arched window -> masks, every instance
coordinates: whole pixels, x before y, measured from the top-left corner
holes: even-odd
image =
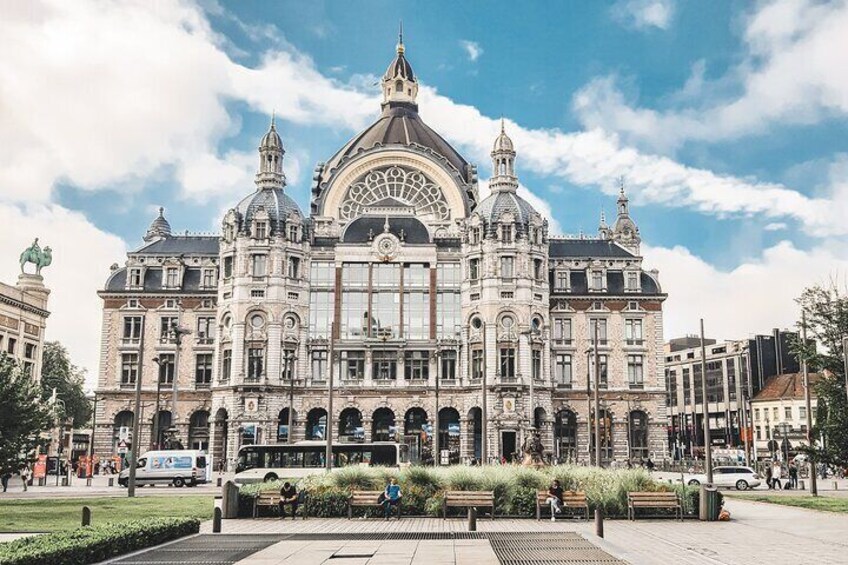
[[[278,415],[277,438],[277,443],[285,443],[289,442],[289,408],[287,407],[281,410]]]
[[[648,444],[648,418],[646,413],[641,410],[635,410],[630,413],[629,428],[629,434],[630,458],[635,461],[646,459],[649,455]]]
[[[157,425],[156,416],[151,417],[151,429],[150,431],[151,443],[154,449],[161,449],[164,444],[167,437],[167,433],[172,425],[172,413],[169,411],[160,411],[158,415],[158,427]]]
[[[314,408],[307,413],[306,434],[306,440],[322,440],[326,437],[325,433],[327,422],[327,413],[325,409],[321,408]]]
[[[427,414],[422,408],[416,407],[407,410],[404,420],[404,425],[405,441],[409,447],[410,461],[414,464],[420,463],[427,464],[432,463],[432,455],[431,428],[428,422]]]
[[[360,410],[350,407],[343,410],[339,417],[338,429],[339,439],[345,438],[349,441],[364,440],[364,431],[362,427],[362,416]]]
[[[396,437],[395,415],[391,409],[383,407],[378,409],[373,413],[372,420],[372,441],[376,442],[381,441],[394,441]]]
[[[117,452],[120,445],[126,444],[127,447],[131,447],[133,422],[134,418],[132,411],[125,410],[118,413],[115,417],[113,423],[113,453]]]

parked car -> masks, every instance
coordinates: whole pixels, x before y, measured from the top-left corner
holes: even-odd
[[[148,451],[139,458],[136,473],[136,486],[163,484],[171,484],[177,487],[181,487],[185,485],[192,486],[207,482],[209,478],[210,468],[207,464],[207,456],[205,452],[194,450],[166,450],[162,451]],[[127,486],[129,477],[129,469],[125,469],[120,472],[118,480],[120,486]]]
[[[716,487],[723,488],[735,488],[738,490],[745,490],[759,486],[762,480],[760,476],[751,467],[737,466],[721,466],[713,468],[713,483]],[[706,474],[695,474],[688,479],[687,484],[691,486],[695,486],[707,483],[707,479]]]

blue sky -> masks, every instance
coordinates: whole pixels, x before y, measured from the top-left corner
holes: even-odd
[[[51,337],[67,341],[79,363],[96,373],[99,305],[95,292],[128,248],[134,248],[161,204],[175,230],[217,231],[221,214],[251,192],[256,147],[274,109],[287,151],[288,191],[308,210],[311,170],[379,114],[377,79],[393,57],[399,20],[403,20],[407,54],[421,82],[420,113],[488,177],[488,151],[502,115],[517,146],[520,181],[563,234],[594,233],[602,208],[612,217],[618,176],[624,175],[645,244],[646,268],[657,267],[666,292],[666,338],[696,329],[699,315],[718,338],[734,338],[791,324],[796,314],[792,300],[804,286],[844,273],[848,166],[848,46],[842,32],[848,24],[848,6],[845,1],[679,2],[672,0],[621,0],[606,2],[259,2],[122,2],[100,6],[82,1],[73,11],[57,0],[9,7],[0,25],[0,83],[12,86],[0,90],[0,143],[8,150],[0,160],[0,250],[14,254],[36,234],[56,249]],[[14,278],[14,261],[0,267],[3,281]]]

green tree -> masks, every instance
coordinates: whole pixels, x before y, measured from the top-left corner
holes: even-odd
[[[50,409],[41,399],[41,390],[28,374],[24,373],[21,367],[11,358],[4,353],[0,353],[0,468],[16,468],[24,456],[34,449],[36,445],[44,443],[39,434],[49,429],[53,425]]]
[[[807,338],[816,342],[818,347],[812,343],[804,344],[797,342],[794,347],[799,357],[806,360],[810,371],[828,370],[830,374],[823,377],[815,385],[817,402],[816,423],[811,430],[815,443],[806,450],[815,461],[838,466],[848,466],[848,400],[846,396],[842,337],[848,335],[848,295],[833,281],[830,285],[817,285],[805,290],[797,301],[806,313]]]
[[[64,402],[65,414],[59,404],[59,414],[65,419],[73,418],[74,427],[79,428],[87,424],[91,415],[91,403],[86,399],[83,386],[86,372],[72,364],[67,350],[60,342],[46,342],[44,346],[41,378],[42,392],[42,397],[46,402],[50,399],[55,387],[57,396]]]

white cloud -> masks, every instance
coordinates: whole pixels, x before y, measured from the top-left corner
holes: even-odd
[[[788,229],[788,225],[784,222],[773,222],[766,225],[762,228],[766,231],[780,231]]]
[[[477,42],[468,40],[461,40],[459,43],[466,53],[468,58],[471,62],[476,62],[477,60],[484,52],[481,46]]]
[[[658,268],[662,289],[670,295],[664,306],[665,318],[665,337],[670,338],[698,332],[698,318],[704,318],[707,336],[723,339],[741,339],[750,334],[766,332],[775,327],[792,328],[799,317],[799,311],[794,301],[805,288],[817,283],[826,283],[834,277],[848,273],[848,256],[841,249],[822,246],[807,250],[799,249],[789,242],[784,241],[764,251],[759,258],[742,264],[729,271],[720,271],[682,247],[666,248],[643,245],[646,268]]]
[[[641,30],[651,28],[666,29],[670,26],[674,11],[674,2],[670,0],[618,0],[611,8],[610,13],[615,20],[626,26]]]
[[[674,100],[682,99],[687,91],[693,94],[682,108],[663,111],[635,106],[636,100],[626,100],[618,87],[614,76],[603,77],[592,81],[575,96],[574,106],[586,128],[598,127],[622,134],[628,142],[640,142],[653,148],[669,151],[690,140],[711,142],[764,133],[777,124],[799,125],[816,123],[835,115],[848,116],[848,10],[848,2],[820,2],[816,0],[786,0],[760,3],[745,21],[743,36],[747,51],[741,62],[712,85],[705,85],[702,77],[697,91],[688,84]],[[699,90],[705,86],[715,87],[716,95],[702,96]]]
[[[41,205],[19,206],[0,203],[0,257],[5,258],[0,265],[0,280],[13,285],[20,271],[16,257],[38,237],[41,247],[50,246],[53,252],[53,263],[42,271],[45,284],[51,291],[47,308],[52,312],[47,321],[46,339],[60,341],[67,346],[74,363],[88,370],[87,387],[93,387],[97,376],[99,360],[102,302],[95,292],[104,286],[109,266],[116,262],[123,265],[126,255],[126,246],[122,240],[97,228],[81,214],[55,205]]]

